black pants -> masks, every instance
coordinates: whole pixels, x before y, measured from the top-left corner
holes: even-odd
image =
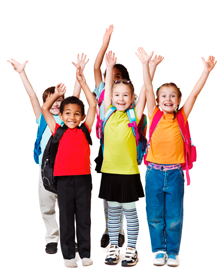
[[[60,236],[61,248],[64,259],[70,259],[75,258],[75,227],[74,223],[76,219],[76,232],[78,248],[78,251],[81,258],[90,258],[90,230],[91,222],[90,218],[91,202],[91,192],[92,188],[91,175],[78,175],[74,176],[61,176],[57,177],[57,190],[59,206],[60,218]]]

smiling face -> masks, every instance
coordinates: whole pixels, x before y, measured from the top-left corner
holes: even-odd
[[[176,87],[172,86],[162,86],[159,90],[158,92],[158,96],[157,101],[160,107],[165,114],[173,113],[176,109],[179,104],[180,104],[181,98],[180,96],[179,98],[179,91]]]
[[[130,88],[128,85],[121,83],[119,83],[113,87],[112,98],[113,105],[115,106],[118,111],[124,111],[129,108],[132,103],[134,99],[134,93],[133,95]]]
[[[58,115],[60,111],[60,107],[62,100],[63,102],[63,97],[59,97],[53,104],[49,111],[51,111],[49,112],[53,115]],[[48,95],[47,99],[48,98],[52,95]]]
[[[75,104],[69,103],[64,106],[64,109],[62,115],[60,112],[60,117],[61,119],[68,128],[73,129],[77,127],[80,123],[82,121],[85,119],[85,115],[82,115],[81,107],[77,104]]]

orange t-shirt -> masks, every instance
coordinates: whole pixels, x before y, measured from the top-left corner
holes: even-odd
[[[184,155],[184,142],[180,130],[178,123],[177,118],[173,119],[175,114],[164,114],[160,120],[154,131],[152,135],[150,144],[150,148],[147,155],[147,161],[159,164],[180,164],[185,162]],[[149,119],[151,124],[155,113],[160,109],[156,107],[153,113]],[[186,117],[183,108],[179,111],[182,113],[186,123]]]

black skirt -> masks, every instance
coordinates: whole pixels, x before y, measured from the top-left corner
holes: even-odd
[[[142,184],[140,178],[140,174],[128,175],[102,173],[101,185],[100,188],[99,197],[108,201],[113,201],[121,203],[126,203],[131,202],[138,201],[140,197],[144,197],[144,194]]]

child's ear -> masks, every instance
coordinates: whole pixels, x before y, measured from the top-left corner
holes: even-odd
[[[181,98],[178,99],[179,103],[178,103],[180,106]]]
[[[60,114],[59,112],[59,116],[62,121],[63,119],[61,112]]]
[[[82,117],[82,122],[86,117],[85,113]]]

